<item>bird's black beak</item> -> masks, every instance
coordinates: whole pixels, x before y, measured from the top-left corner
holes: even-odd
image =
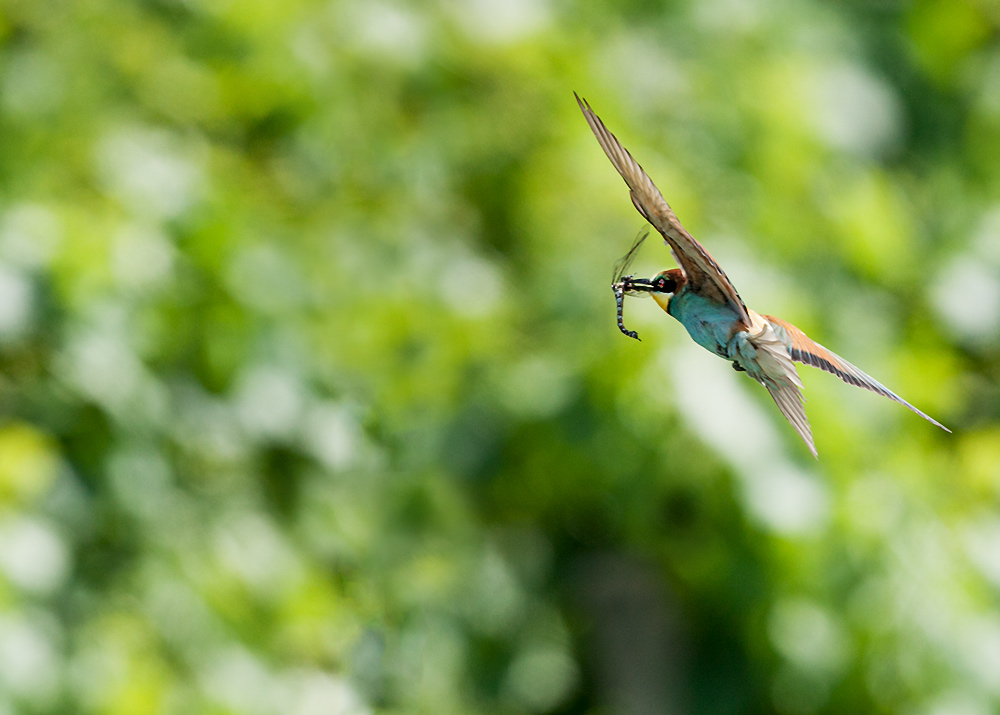
[[[626,292],[631,291],[650,292],[654,292],[654,288],[652,283],[649,279],[641,278],[636,278],[626,277],[621,283],[622,290]]]

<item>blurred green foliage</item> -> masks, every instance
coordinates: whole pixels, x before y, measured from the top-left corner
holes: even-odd
[[[550,0],[351,1],[0,0],[0,713],[360,714],[365,713],[783,713],[993,713],[1000,705],[1000,7],[988,0],[565,2]],[[816,464],[760,388],[701,349],[648,300],[625,306],[642,344],[618,334],[608,276],[642,222],[576,108],[571,91],[580,91],[646,168],[687,226],[721,262],[750,306],[789,319],[955,430],[948,436],[897,405],[802,368],[820,459]],[[640,259],[643,273],[671,266],[669,253],[651,240]]]

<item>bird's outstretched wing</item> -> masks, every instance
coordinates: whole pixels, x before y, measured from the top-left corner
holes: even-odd
[[[795,326],[785,321],[766,315],[764,317],[771,325],[775,333],[787,347],[792,360],[818,368],[837,376],[849,384],[864,388],[890,399],[904,406],[945,431],[952,431],[915,407],[852,364],[811,339]]]
[[[721,304],[729,304],[747,327],[751,323],[744,303],[724,272],[706,250],[687,232],[650,178],[593,111],[587,102],[574,93],[583,114],[604,151],[631,190],[631,198],[639,213],[662,234],[669,245],[691,288]]]

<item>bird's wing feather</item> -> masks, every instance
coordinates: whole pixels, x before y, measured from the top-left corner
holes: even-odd
[[[750,322],[746,307],[736,290],[724,272],[710,255],[684,228],[651,179],[584,100],[575,95],[582,112],[604,151],[631,190],[631,198],[639,213],[664,236],[692,288],[722,304],[729,304],[747,326]]]
[[[890,399],[906,407],[938,427],[950,433],[950,430],[912,405],[858,368],[810,338],[794,325],[771,316],[763,316],[771,325],[778,336],[787,347],[792,360],[815,367],[835,375],[849,384],[864,388]]]
[[[757,313],[750,311],[752,324],[747,338],[755,349],[754,361],[756,369],[747,369],[749,374],[763,384],[782,413],[805,442],[813,456],[818,458],[810,425],[803,406],[802,383],[784,342],[769,323]]]

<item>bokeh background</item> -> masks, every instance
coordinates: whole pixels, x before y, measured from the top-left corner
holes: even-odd
[[[1000,707],[1000,5],[989,0],[700,0],[575,2],[571,0],[156,0],[0,1],[0,713],[309,715],[527,713],[616,715],[880,713],[982,715]],[[610,269],[643,224],[576,107],[572,91],[583,94],[654,178],[682,220],[724,266],[749,305],[792,321],[953,429],[951,436],[889,401],[802,367],[820,459],[815,462],[760,387],[699,347],[650,301],[628,300],[626,318],[644,341],[627,340],[615,328]],[[638,265],[644,275],[673,264],[659,241],[647,241]]]

